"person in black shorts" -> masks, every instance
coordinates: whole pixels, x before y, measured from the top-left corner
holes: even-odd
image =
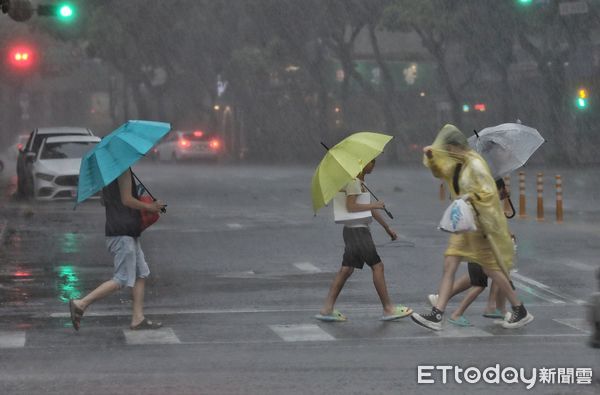
[[[365,192],[364,181],[365,175],[371,173],[375,165],[375,159],[367,164],[361,173],[345,187],[346,199],[346,207],[348,212],[371,211],[372,217],[346,224],[343,230],[343,237],[345,248],[341,267],[331,285],[323,307],[315,317],[318,320],[330,322],[347,320],[346,316],[334,309],[335,302],[344,285],[355,269],[363,269],[365,262],[372,270],[373,282],[383,307],[382,321],[390,321],[411,315],[413,310],[402,305],[394,305],[389,297],[385,280],[383,263],[378,254],[371,235],[369,224],[373,217],[384,228],[392,240],[397,240],[397,235],[388,225],[379,210],[386,208],[383,201],[365,204],[357,203],[357,197]]]
[[[488,277],[484,272],[481,266],[475,262],[468,262],[468,274],[465,274],[454,283],[451,295],[451,298],[469,289],[459,306],[452,314],[447,321],[458,326],[471,326],[470,321],[463,315],[466,310],[479,295],[484,291],[488,284]],[[506,313],[506,297],[500,292],[496,284],[492,283],[488,300],[483,316],[488,318],[503,319]],[[501,201],[510,197],[502,177],[495,181]],[[437,304],[437,294],[430,294],[427,298],[433,307]],[[513,242],[515,242],[515,238],[512,234]],[[511,281],[511,285],[514,290],[514,286]]]

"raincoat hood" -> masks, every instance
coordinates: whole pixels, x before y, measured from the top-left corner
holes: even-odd
[[[431,147],[433,156],[431,161],[425,155],[423,161],[424,165],[428,167],[436,178],[450,179],[454,172],[456,165],[460,163],[464,163],[473,151],[470,147],[466,138],[460,130],[455,126],[447,123],[439,132]]]

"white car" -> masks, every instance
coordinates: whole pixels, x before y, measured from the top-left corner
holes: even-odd
[[[167,160],[177,161],[185,159],[203,159],[218,160],[224,152],[222,140],[217,137],[199,130],[194,131],[171,131],[153,150],[154,158],[164,161]]]
[[[72,199],[76,197],[81,160],[83,155],[102,140],[96,136],[72,135],[74,136],[59,136],[45,138],[41,145],[32,166],[34,194],[35,198],[40,200],[63,199]]]

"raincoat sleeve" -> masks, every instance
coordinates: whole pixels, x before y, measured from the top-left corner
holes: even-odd
[[[461,190],[471,197],[471,201],[478,213],[478,221],[481,229],[488,239],[493,249],[498,264],[502,266],[506,274],[512,266],[514,252],[514,248],[508,227],[507,221],[503,211],[495,183],[487,165],[477,154],[472,153],[468,155],[467,165],[461,176]]]

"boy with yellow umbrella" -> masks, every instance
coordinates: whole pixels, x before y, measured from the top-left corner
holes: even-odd
[[[430,313],[422,314],[413,313],[411,317],[417,324],[433,330],[442,330],[444,311],[450,297],[456,271],[461,261],[477,262],[483,269],[486,275],[499,285],[501,291],[506,295],[512,306],[512,315],[502,323],[503,328],[512,329],[521,327],[532,321],[533,317],[518,298],[509,281],[509,272],[512,266],[514,250],[506,219],[501,206],[495,182],[485,161],[475,151],[470,148],[466,138],[455,126],[448,124],[441,129],[432,145],[424,148],[424,165],[429,168],[435,177],[445,180],[451,186],[455,175],[457,175],[459,195],[451,188],[453,199],[461,198],[471,203],[478,214],[478,231],[451,235],[445,253],[443,277],[440,283],[437,302]]]
[[[385,211],[389,217],[393,218],[382,201],[359,203],[356,197],[369,190],[364,183],[365,176],[371,173],[375,165],[375,160],[392,137],[383,134],[371,132],[358,132],[346,138],[328,151],[316,170],[312,180],[312,192],[313,208],[315,212],[326,204],[342,189],[344,193],[347,212],[371,211],[373,217],[385,230],[393,241],[397,236],[384,219],[381,210]],[[362,269],[365,263],[372,269],[373,282],[383,307],[382,321],[392,321],[409,316],[413,310],[403,305],[394,305],[389,296],[385,280],[383,263],[377,252],[369,228],[370,217],[360,221],[345,225],[343,232],[345,248],[341,267],[333,280],[323,306],[315,318],[327,322],[346,321],[347,317],[333,307],[344,285],[355,269]]]

